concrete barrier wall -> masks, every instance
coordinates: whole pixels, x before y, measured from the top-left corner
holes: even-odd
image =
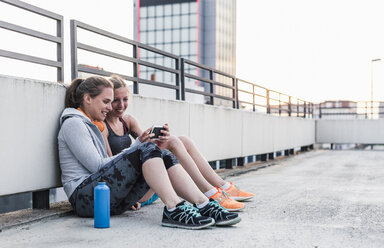
[[[0,147],[0,195],[31,191],[41,189],[54,187],[60,185],[57,145],[57,136],[59,125],[59,117],[64,107],[65,87],[55,83],[32,81],[34,80],[6,77],[0,75],[0,113],[1,117],[0,128],[1,132]]]
[[[315,140],[315,120],[292,117],[279,117],[228,108],[138,96],[134,95],[130,98],[129,107],[127,112],[135,116],[143,129],[156,124],[168,123],[172,134],[190,136],[204,155],[209,161],[225,159],[272,152],[286,149],[314,144]],[[57,135],[59,128],[59,117],[64,107],[65,87],[55,83],[41,82],[25,79],[6,77],[0,75],[0,82],[2,86],[0,93],[0,113],[2,117],[0,124],[1,135],[0,148],[0,178],[1,184],[0,195],[4,195],[45,189],[60,186],[60,171],[58,163],[57,144]]]
[[[384,119],[370,120],[316,120],[316,143],[336,143],[341,144],[345,143],[368,144],[384,144]]]

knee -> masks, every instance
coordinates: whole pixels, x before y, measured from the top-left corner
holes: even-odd
[[[162,150],[162,156],[166,169],[168,169],[173,166],[180,163],[179,162],[177,158],[176,158],[174,154],[167,150]]]
[[[192,139],[188,138],[190,137],[184,136],[179,136],[178,138],[183,144],[187,150],[191,148],[193,146],[193,142]]]
[[[145,142],[140,145],[141,154],[141,158],[142,162],[143,163],[149,159],[157,157],[162,157],[162,153],[158,146],[155,143],[151,142]]]
[[[182,141],[176,136],[171,135],[171,136],[168,137],[168,146],[169,150],[174,151],[174,149],[176,149],[182,145],[183,145]]]

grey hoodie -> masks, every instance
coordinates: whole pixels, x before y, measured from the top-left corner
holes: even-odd
[[[108,157],[102,135],[97,126],[92,123],[89,118],[84,115],[81,111],[73,108],[65,108],[61,116],[60,121],[61,127],[58,136],[58,145],[60,165],[62,174],[62,181],[66,194],[69,198],[78,185],[82,182],[89,176],[97,171],[114,158],[115,157]]]

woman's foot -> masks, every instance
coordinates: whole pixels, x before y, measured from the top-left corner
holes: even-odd
[[[196,203],[194,206],[195,208],[199,210],[199,211],[202,216],[210,217],[214,219],[217,226],[227,226],[236,224],[240,222],[241,220],[240,215],[239,217],[237,213],[231,213],[229,212],[224,208],[216,201],[212,199],[209,199],[209,202],[205,207],[201,208],[197,208]]]
[[[183,201],[176,205],[176,209],[169,211],[167,207],[164,207],[163,214],[162,225],[168,227],[174,227],[188,229],[200,229],[208,227],[214,225],[215,223],[214,219],[209,216],[202,216],[193,206]]]
[[[226,188],[225,191],[233,200],[240,201],[246,201],[251,199],[255,196],[253,195],[255,194],[241,190],[236,186],[230,182],[230,186],[227,190]]]
[[[244,209],[245,204],[243,203],[241,203],[231,198],[225,191],[220,188],[216,188],[217,190],[217,192],[212,196],[208,198],[215,200],[223,207],[230,212],[240,211],[240,210]]]

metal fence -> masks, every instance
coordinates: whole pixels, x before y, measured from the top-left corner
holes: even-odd
[[[46,66],[53,67],[57,68],[57,81],[59,82],[63,81],[64,77],[64,72],[63,55],[64,51],[63,38],[63,17],[57,14],[17,0],[0,0],[2,2],[13,6],[36,14],[42,16],[49,18],[56,21],[56,36],[41,32],[31,29],[0,20],[0,28],[19,33],[25,35],[33,37],[50,42],[55,43],[57,47],[57,58],[55,61],[46,59],[40,57],[32,56],[21,53],[14,52],[6,50],[0,49],[0,56],[3,57],[38,64]]]
[[[384,118],[384,102],[376,101],[327,101],[322,103],[317,104],[314,114],[314,118],[325,119],[373,119]]]
[[[241,79],[237,79],[238,91],[239,97],[239,101],[240,108],[244,109],[282,116],[287,116],[308,117],[312,117],[313,113],[314,104],[291,96],[286,94],[281,93],[277,91],[271,90],[253,83]]]
[[[118,75],[127,80],[133,82],[133,93],[137,95],[140,91],[140,85],[144,84],[153,86],[166,88],[175,90],[175,100],[186,100],[186,93],[204,96],[206,104],[215,105],[222,105],[218,101],[230,102],[229,106],[233,108],[242,108],[240,104],[251,104],[251,111],[259,111],[271,114],[304,117],[312,117],[312,103],[299,99],[293,102],[293,97],[276,91],[270,90],[261,86],[239,79],[234,76],[215,69],[143,44],[75,20],[71,20],[71,43],[72,79],[78,77],[80,72],[105,76],[109,76],[112,74]],[[94,65],[84,65],[78,63],[78,52],[81,50],[98,54],[131,63],[133,65],[131,75],[106,70]],[[113,39],[131,46],[132,51],[132,55],[117,53],[104,49],[79,42],[77,38],[79,30],[85,30],[97,35]],[[155,77],[149,80],[145,78],[140,77],[140,66],[173,74],[176,79],[174,84],[156,81]],[[161,65],[143,60],[139,55],[142,50],[148,51],[158,56],[164,56],[173,60],[172,67]],[[199,90],[191,88],[186,85],[186,80],[195,80],[197,85],[203,85],[203,90]],[[249,101],[243,99],[238,95],[241,93],[250,95],[253,100]],[[239,87],[239,83],[244,83],[252,86],[251,91]],[[255,98],[261,98],[265,99],[264,103],[256,103]],[[193,68],[199,73],[195,74],[189,73],[188,69]],[[254,88],[263,89],[264,93],[256,93]]]
[[[140,90],[139,85],[144,84],[171,89],[175,90],[175,98],[182,101],[184,93],[182,82],[180,79],[180,57],[174,55],[146,45],[112,33],[75,20],[71,20],[71,57],[72,79],[79,77],[79,72],[83,72],[103,76],[118,75],[125,79],[133,82],[133,93],[138,94]],[[113,58],[131,63],[133,68],[133,75],[123,74],[104,70],[96,67],[92,67],[85,65],[78,64],[78,50],[83,50]],[[95,34],[103,36],[123,43],[132,47],[132,57],[128,54],[122,54],[103,49],[78,42],[77,36],[79,29],[86,30]],[[174,85],[168,84],[161,82],[144,79],[139,77],[139,66],[143,66],[171,73],[176,76],[176,84]],[[174,67],[168,67],[152,63],[139,59],[139,54],[140,48],[169,58],[174,60]]]

